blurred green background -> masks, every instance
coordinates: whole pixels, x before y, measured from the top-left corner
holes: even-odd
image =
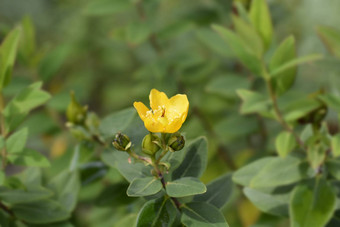
[[[280,128],[275,122],[265,120],[258,116],[243,116],[239,114],[240,101],[234,90],[241,88],[255,88],[260,90],[264,87],[259,80],[251,75],[236,59],[228,46],[211,28],[212,23],[231,27],[231,14],[236,11],[231,0],[199,0],[191,1],[169,0],[0,0],[0,38],[2,39],[9,30],[21,22],[24,28],[25,42],[21,43],[12,82],[3,92],[8,97],[15,95],[20,89],[37,80],[44,81],[44,88],[52,94],[52,98],[45,107],[36,111],[24,124],[29,127],[31,135],[29,145],[49,156],[53,161],[53,168],[46,173],[52,175],[61,169],[69,158],[75,142],[65,128],[65,111],[69,102],[69,91],[74,90],[78,99],[101,117],[131,106],[134,101],[148,102],[149,91],[153,88],[166,92],[170,96],[179,93],[187,93],[190,103],[190,108],[188,118],[181,131],[185,133],[187,140],[205,134],[209,140],[209,161],[208,168],[202,180],[208,182],[226,172],[230,172],[258,157],[274,153],[273,137]],[[269,0],[275,33],[272,48],[292,33],[296,37],[298,54],[322,53],[326,56],[323,60],[300,67],[293,91],[285,95],[287,99],[291,95],[312,93],[322,88],[335,93],[339,93],[340,64],[327,53],[315,31],[316,25],[326,25],[339,28],[340,14],[340,1],[332,0]],[[127,198],[121,203],[99,204],[98,199],[103,199],[103,191],[109,183],[123,181],[116,171],[110,170],[101,173],[88,184],[84,180],[79,203],[73,219],[77,226],[121,226],[142,204],[135,201],[132,206]],[[242,196],[236,186],[232,198],[223,211],[232,227],[247,226],[263,223],[286,226],[287,220],[262,214]],[[334,117],[331,111],[327,117],[331,122]],[[243,4],[248,7],[249,1],[243,0]],[[103,170],[99,166],[94,175]]]

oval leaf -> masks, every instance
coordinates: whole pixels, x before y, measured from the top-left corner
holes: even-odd
[[[162,185],[159,179],[157,179],[154,177],[147,177],[143,178],[136,178],[132,181],[127,190],[127,195],[132,197],[145,196],[156,194],[158,192],[162,189]]]
[[[206,192],[206,186],[196,178],[189,177],[185,177],[171,182],[166,183],[166,191],[169,196],[174,197],[183,197],[192,195],[201,194]]]

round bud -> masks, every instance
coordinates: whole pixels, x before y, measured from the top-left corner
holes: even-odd
[[[153,141],[157,141],[158,137],[154,135],[150,133],[151,134],[146,135],[143,140],[142,143],[142,151],[147,154],[149,155],[153,155],[161,148]]]
[[[73,91],[70,93],[71,97],[71,101],[68,106],[66,111],[66,115],[69,122],[80,125],[84,124],[85,118],[86,120],[87,110],[87,106],[82,107],[78,102],[75,97],[75,95]]]
[[[120,133],[117,133],[115,136],[115,137],[112,144],[113,144],[113,145],[117,150],[124,151],[128,150],[131,146],[131,142],[128,136],[124,134]]]
[[[168,145],[171,149],[169,150],[174,151],[178,151],[182,149],[183,149],[183,148],[185,144],[185,140],[183,136],[179,133],[176,133],[172,135],[168,141]]]

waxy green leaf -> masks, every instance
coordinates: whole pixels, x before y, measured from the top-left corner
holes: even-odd
[[[166,191],[169,196],[174,197],[183,197],[188,196],[205,193],[207,189],[205,185],[196,178],[188,177],[185,177],[169,182],[167,182],[166,187]]]
[[[154,177],[147,177],[143,178],[136,178],[132,181],[127,190],[127,195],[133,197],[146,196],[153,195],[160,191],[162,188],[162,184],[159,179],[158,179]]]

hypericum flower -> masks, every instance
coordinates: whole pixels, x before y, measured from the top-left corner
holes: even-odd
[[[174,96],[169,99],[166,94],[155,89],[152,89],[149,96],[151,109],[150,110],[141,102],[134,102],[134,106],[148,131],[152,132],[173,133],[178,131],[181,127],[185,120],[187,116],[189,106],[189,102],[186,95],[178,94]]]

